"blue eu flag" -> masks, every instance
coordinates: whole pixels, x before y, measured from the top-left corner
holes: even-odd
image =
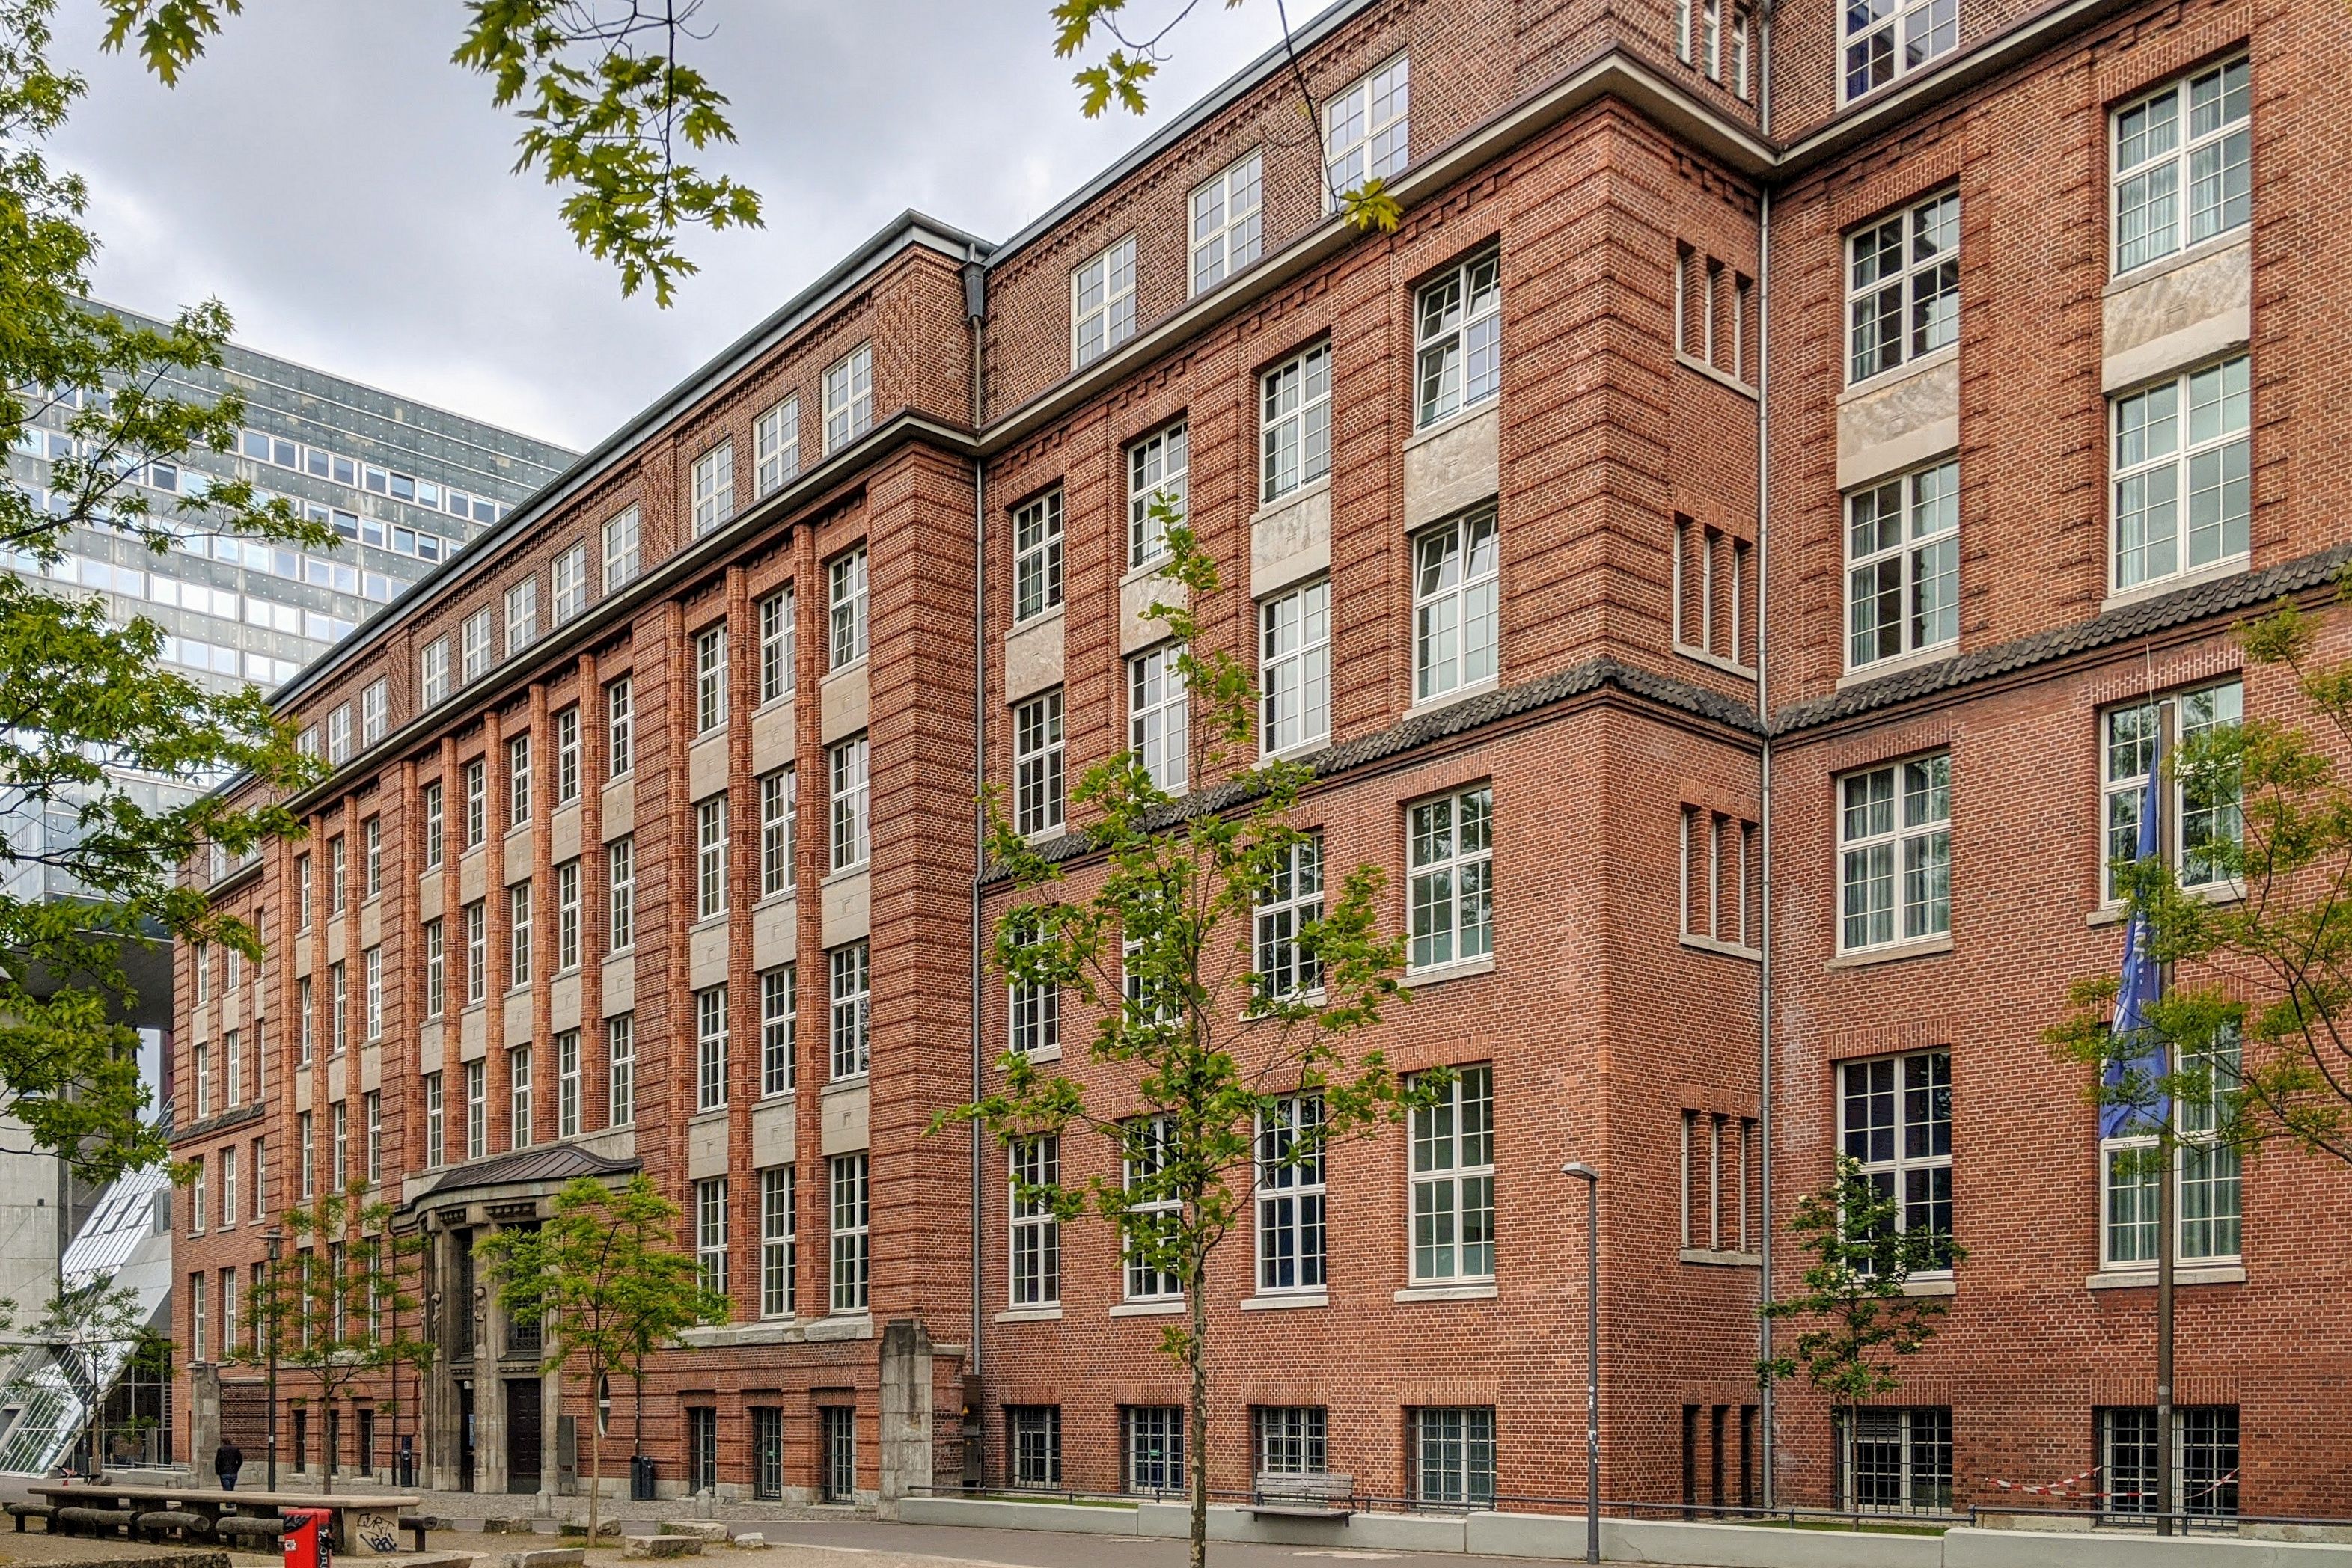
[[[2149,950],[2150,932],[2146,914],[2136,911],[2127,923],[2118,991],[2110,1029],[2116,1043],[2104,1079],[2111,1091],[2133,1085],[2133,1093],[2103,1105],[2100,1131],[2103,1139],[2155,1134],[2171,1114],[2168,1096],[2157,1096],[2152,1103],[2144,1103],[2146,1086],[2161,1080],[2167,1071],[2165,1042],[2147,1026],[2147,1010],[2160,996],[2161,978],[2158,965]],[[2162,803],[2162,738],[2160,733],[2154,741],[2137,827],[2137,860],[2146,861],[2159,852],[2158,814]]]

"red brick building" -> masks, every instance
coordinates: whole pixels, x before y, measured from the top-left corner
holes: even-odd
[[[1158,658],[1150,496],[1173,497],[1225,570],[1208,634],[1265,675],[1266,749],[1310,761],[1321,865],[1381,865],[1414,996],[1370,1037],[1400,1069],[1459,1069],[1450,1114],[1338,1147],[1219,1255],[1211,1467],[1220,1490],[1286,1468],[1345,1472],[1363,1495],[1453,1504],[1580,1496],[1585,1202],[1562,1161],[1601,1171],[1604,1489],[1611,1499],[1726,1503],[1780,1500],[1924,1510],[2085,1470],[2143,1477],[2153,1385],[2144,1194],[2107,1190],[2093,1112],[2040,1040],[2070,977],[2116,962],[2103,846],[2130,804],[2151,681],[2194,723],[2294,708],[2277,682],[2238,676],[2231,619],[2287,591],[2320,598],[2340,557],[2345,448],[2316,404],[2350,320],[2301,235],[2352,152],[2329,82],[2347,47],[2315,9],[2246,4],[1677,7],[1339,1],[1298,35],[1322,152],[1279,59],[1263,58],[1020,235],[993,246],[913,214],[887,229],[280,695],[307,725],[350,703],[383,718],[299,805],[312,831],[216,884],[272,946],[258,974],[182,965],[177,1153],[207,1169],[179,1217],[180,1317],[196,1431],[258,1420],[247,1369],[211,1370],[275,1208],[361,1165],[428,1239],[427,1311],[443,1352],[416,1402],[302,1416],[300,1460],[388,1465],[395,1432],[418,1436],[428,1480],[497,1491],[562,1485],[558,1420],[593,1416],[587,1391],[541,1377],[470,1260],[489,1228],[530,1220],[564,1178],[644,1169],[671,1194],[735,1317],[651,1368],[644,1428],[664,1487],[864,1500],[971,1480],[1108,1491],[1174,1486],[1181,1381],[1155,1350],[1173,1300],[1101,1228],[1009,1213],[1006,1151],[923,1130],[1017,1045],[1081,1073],[1087,1023],[982,971],[974,939],[1013,899],[980,878],[974,793],[994,785],[1043,839],[1067,833],[1066,781],[1130,745],[1180,779],[1189,715]],[[2183,1177],[2183,1476],[2213,1511],[2344,1511],[2347,1472],[2312,1441],[2352,1417],[2338,1317],[2352,1179],[2284,1154]],[[1846,1146],[1968,1249],[1937,1343],[1844,1442],[1805,1394],[1759,1409],[1757,1303],[1800,1270],[1767,1237]],[[1354,232],[1324,193],[1378,174],[1403,208],[1393,235]],[[1109,1170],[1115,1151],[1066,1140],[1063,1176]]]

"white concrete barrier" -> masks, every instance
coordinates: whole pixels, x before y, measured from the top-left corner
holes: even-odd
[[[1792,1528],[1762,1524],[1603,1519],[1601,1532],[1604,1561],[1685,1564],[1698,1568],[1942,1568],[1940,1540],[1933,1535]]]
[[[2296,1542],[2204,1534],[2160,1538],[2148,1531],[2047,1531],[1958,1527],[1943,1536],[1942,1568],[2352,1568],[2352,1543]]]

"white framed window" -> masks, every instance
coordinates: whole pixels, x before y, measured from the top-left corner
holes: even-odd
[[[1847,240],[1848,380],[1857,383],[1957,341],[1959,307],[1959,194],[1947,191],[1852,234]]]
[[[1490,250],[1455,266],[1421,287],[1416,299],[1416,398],[1418,428],[1427,428],[1498,396],[1500,385],[1501,345],[1500,254]]]
[[[551,621],[554,625],[561,626],[583,613],[587,607],[586,545],[578,541],[555,557],[551,569]]]
[[[487,674],[490,664],[492,646],[492,630],[491,611],[483,609],[467,617],[461,624],[462,681],[470,685]]]
[[[869,831],[869,741],[862,733],[831,747],[828,759],[831,808],[830,848],[832,870],[842,871],[866,862],[870,855]]]
[[[1052,1188],[1058,1185],[1058,1138],[1051,1134],[1008,1143],[1009,1190],[1008,1304],[1015,1309],[1048,1306],[1059,1303],[1059,1224],[1041,1188]]]
[[[1840,1123],[1843,1152],[1855,1162],[1882,1197],[1895,1204],[1898,1229],[1923,1230],[1948,1240],[1953,1236],[1950,1056],[1947,1051],[1929,1051],[1843,1062],[1840,1067]],[[1923,1272],[1949,1273],[1948,1258],[1942,1268]]]
[[[578,1135],[583,1130],[582,1100],[582,1073],[580,1055],[580,1031],[574,1029],[558,1032],[555,1039],[558,1075],[558,1137],[567,1138]]]
[[[634,841],[632,835],[616,838],[608,847],[608,949],[616,953],[634,946]]]
[[[726,623],[722,621],[697,633],[695,643],[698,734],[707,734],[726,724],[728,717],[728,642]]]
[[[1060,1406],[1014,1406],[1006,1407],[1008,1452],[1011,1458],[1011,1482],[1015,1488],[1032,1490],[1056,1490],[1062,1486]]]
[[[1948,1406],[1901,1408],[1870,1407],[1832,1412],[1832,1420],[1842,1451],[1837,1468],[1846,1491],[1839,1505],[1858,1512],[1933,1513],[1949,1511],[1953,1498],[1951,1413]]]
[[[1322,836],[1318,832],[1306,834],[1290,845],[1278,870],[1255,907],[1254,958],[1258,993],[1266,997],[1293,998],[1318,992],[1321,983],[1318,959],[1301,946],[1300,936],[1305,926],[1323,917]]]
[[[1414,538],[1414,618],[1415,701],[1423,702],[1491,683],[1499,677],[1499,546],[1496,513],[1488,506],[1424,531]]]
[[[763,706],[793,694],[796,682],[796,600],[794,587],[788,585],[764,597],[758,605],[760,637],[760,700]]]
[[[441,918],[424,922],[421,929],[425,956],[425,1013],[427,1018],[440,1018],[445,1010],[446,994],[445,923]]]
[[[1432,1104],[1412,1112],[1411,1178],[1412,1278],[1417,1283],[1484,1280],[1495,1277],[1494,1106],[1491,1066],[1481,1064],[1461,1068]]]
[[[326,754],[329,763],[339,765],[348,760],[352,753],[352,713],[351,705],[347,703],[339,706],[330,713],[327,725]]]
[[[605,688],[608,750],[607,758],[607,777],[616,779],[630,773],[634,765],[634,719],[633,689],[631,678],[625,676],[606,684]]]
[[[445,851],[445,798],[443,785],[438,780],[424,785],[421,794],[421,810],[424,821],[424,860],[426,870],[437,869],[443,864]]]
[[[1024,837],[1060,830],[1065,821],[1064,693],[1058,688],[1021,704],[1015,710],[1013,728],[1015,828]]]
[[[1083,368],[1133,336],[1136,325],[1136,238],[1132,235],[1119,239],[1071,273],[1072,368]]]
[[[2234,1261],[2241,1254],[2242,1168],[2240,1153],[2217,1136],[2228,1121],[2241,1066],[2241,1041],[2234,1030],[2224,1030],[2208,1048],[2182,1054],[2184,1074],[2205,1073],[2205,1093],[2180,1096],[2174,1108],[2179,1144],[2167,1160],[2153,1135],[2105,1138],[2100,1145],[2103,1197],[2102,1262],[2109,1270],[2153,1270],[2157,1261],[2161,1181],[2173,1181],[2176,1255],[2180,1260],[2205,1263]]]
[[[350,1038],[348,971],[345,963],[339,961],[330,966],[331,1051],[340,1056],[347,1051]]]
[[[2149,768],[2153,765],[2162,709],[2156,701],[2107,709],[2102,720],[2104,856],[2103,894],[2108,903],[2120,901],[2119,868],[2137,859],[2140,821]],[[2210,850],[2219,842],[2236,843],[2241,835],[2240,800],[2234,788],[2219,798],[2182,779],[2171,780],[2174,869],[2180,886],[2190,888],[2215,886],[2226,879],[2227,867],[2216,863]],[[2234,728],[2243,721],[2243,685],[2234,679],[2175,697],[2174,733],[2163,737],[2166,756],[2176,756],[2180,744],[2219,730]]]
[[[1174,1270],[1157,1267],[1157,1260],[1133,1244],[1135,1232],[1161,1233],[1181,1223],[1181,1199],[1164,1191],[1163,1176],[1174,1148],[1174,1124],[1164,1115],[1139,1118],[1123,1124],[1123,1185],[1130,1211],[1141,1217],[1130,1224],[1125,1260],[1125,1295],[1130,1301],[1181,1299],[1183,1281]]]
[[[1059,1054],[1059,986],[1015,982],[1008,986],[1008,1050],[1037,1061]],[[1015,930],[1024,946],[1034,944],[1038,933],[1036,910],[1019,911]]]
[[[1493,951],[1491,785],[1481,786],[1416,803],[1409,808],[1409,968],[1419,970],[1488,956]]]
[[[1925,67],[1957,46],[1958,0],[1861,0],[1844,8],[1843,91],[1845,101],[1852,101]]]
[[[872,423],[873,406],[871,343],[860,345],[827,370],[824,379],[824,452],[829,456],[866,433]]]
[[[510,657],[536,640],[538,627],[538,606],[537,580],[534,576],[510,586],[504,595],[505,652]]]
[[[608,1126],[618,1127],[632,1125],[634,1117],[634,1014],[625,1013],[607,1020]]]
[[[832,950],[829,956],[830,983],[830,1078],[836,1082],[866,1073],[870,1064],[870,950],[868,942],[862,940]]]
[[[532,760],[530,736],[527,733],[510,738],[509,742],[509,829],[526,825],[530,819],[531,802]]]
[[[725,914],[728,907],[728,800],[722,792],[697,804],[697,919],[709,919]]]
[[[2179,78],[2115,111],[2112,123],[2113,271],[2125,273],[2251,222],[2251,89],[2249,60],[2242,56]]]
[[[383,951],[380,946],[367,947],[362,954],[363,986],[362,1019],[363,1040],[372,1042],[381,1040],[383,1033]]]
[[[608,597],[639,575],[641,569],[641,529],[639,510],[633,506],[605,521],[602,529],[604,591]]]
[[[2112,400],[2113,535],[2111,587],[2116,591],[2245,559],[2249,553],[2251,505],[2251,361],[2242,354]]]
[[[1178,665],[1178,650],[1174,644],[1165,644],[1129,659],[1129,746],[1156,786],[1170,796],[1181,796],[1187,789],[1189,760],[1189,709],[1187,684]]]
[[[865,658],[867,651],[868,558],[866,547],[862,544],[828,563],[829,669],[839,670]]]
[[[833,1156],[829,1162],[831,1197],[831,1311],[835,1313],[864,1312],[868,1308],[870,1195],[868,1155],[866,1152]]]
[[[1496,1458],[1494,1412],[1491,1406],[1421,1408],[1412,1411],[1412,1497],[1423,1504],[1454,1507],[1491,1506],[1495,1494]]]
[[[1324,1406],[1252,1406],[1253,1437],[1256,1454],[1256,1474],[1319,1475],[1327,1472],[1327,1419]]]
[[[1060,606],[1063,601],[1063,491],[1058,486],[1016,508],[1013,517],[1014,558],[1014,621],[1023,622]]]
[[[509,1079],[509,1146],[513,1149],[528,1148],[533,1142],[533,1105],[530,1046],[526,1044],[510,1049],[507,1053]]]
[[[2192,1517],[2230,1518],[2240,1512],[2241,1458],[2240,1408],[2232,1406],[2177,1406],[2171,1459],[2174,1495],[2182,1512]],[[2158,1512],[2158,1456],[2163,1447],[2155,1406],[2100,1408],[2097,1414],[2103,1482],[2107,1490],[2106,1513],[2120,1518],[2144,1518]]]
[[[694,461],[690,481],[690,510],[693,536],[698,538],[709,534],[732,517],[734,510],[734,481],[731,441],[723,442]]]
[[[532,890],[530,881],[525,880],[510,886],[508,891],[509,904],[509,988],[529,985],[532,972]]]
[[[1323,342],[1267,371],[1261,378],[1261,502],[1269,503],[1328,475],[1330,463],[1330,346]]]
[[[345,836],[339,834],[331,838],[329,844],[330,859],[329,898],[328,911],[331,915],[341,915],[346,912],[348,900],[348,873]]]
[[[1409,60],[1401,54],[1327,102],[1324,110],[1325,159],[1327,171],[1327,207],[1336,205],[1339,197],[1364,188],[1374,180],[1385,181],[1405,169],[1409,157]]]
[[[800,404],[797,397],[787,397],[760,416],[754,425],[755,495],[766,497],[797,476],[800,465]]]
[[[298,1065],[308,1065],[313,1061],[316,1020],[312,979],[309,977],[299,977],[296,983],[296,1024]]]
[[[728,988],[722,984],[695,993],[697,1026],[696,1078],[698,1113],[722,1109],[728,1103]]]
[[[1698,42],[1700,52],[1698,64],[1702,73],[1711,79],[1721,80],[1723,54],[1722,44],[1722,0],[1702,0],[1701,29]]]
[[[487,904],[484,900],[477,900],[463,906],[467,946],[467,1004],[481,1002],[486,998],[488,980]]]
[[[1958,636],[1958,464],[1947,461],[1853,491],[1845,497],[1847,554],[1847,643],[1849,669],[1955,643]]]
[[[480,847],[487,840],[487,766],[485,758],[478,758],[465,763],[462,772],[465,799],[466,849],[470,851]]]
[[[449,693],[449,650],[447,639],[444,637],[431,641],[421,650],[419,657],[419,689],[421,705],[429,707],[446,700]]]
[[[427,1169],[437,1169],[445,1164],[446,1159],[444,1082],[442,1072],[436,1071],[423,1077],[425,1120],[425,1163]]]
[[[1680,935],[1755,952],[1754,934],[1760,931],[1760,825],[1727,813],[1685,803],[1680,809],[1678,896]]]
[[[1325,1287],[1325,1169],[1322,1142],[1322,1102],[1317,1095],[1297,1095],[1276,1100],[1259,1114],[1256,1130],[1255,1179],[1257,1290],[1261,1294],[1288,1291],[1321,1291]]]
[[[1849,774],[1839,780],[1843,912],[1840,950],[1854,951],[1943,935],[1949,930],[1950,759],[1948,753]]]
[[[1329,580],[1321,579],[1260,603],[1261,746],[1266,757],[1293,752],[1327,741],[1329,734]]]
[[[362,822],[362,884],[363,897],[371,900],[380,895],[383,884],[383,839],[381,819],[371,816]],[[228,959],[233,967],[238,961],[238,956],[232,950]]]
[[[380,1091],[369,1091],[362,1095],[366,1155],[366,1175],[370,1185],[380,1183],[383,1176],[383,1134],[382,1095]]]
[[[470,1159],[483,1158],[488,1153],[488,1125],[486,1059],[477,1059],[465,1063],[467,1157]]]
[[[761,973],[761,1095],[773,1096],[793,1092],[796,1087],[797,1027],[797,995],[796,965],[788,963]]]
[[[723,1297],[729,1292],[729,1227],[727,1178],[719,1176],[695,1183],[697,1256],[699,1281],[704,1290]]]
[[[218,1151],[215,1162],[219,1175],[220,1200],[219,1228],[235,1228],[238,1218],[236,1176],[236,1146],[229,1144]]]
[[[299,1196],[305,1200],[314,1197],[317,1193],[316,1145],[314,1113],[309,1110],[297,1114],[297,1140],[299,1157]],[[469,1065],[478,1068],[482,1064],[478,1061]]]
[[[1262,249],[1263,152],[1255,150],[1193,191],[1191,199],[1191,291],[1196,296],[1258,260]]]
[[[555,740],[555,804],[561,808],[579,799],[582,779],[579,711],[577,704],[562,708],[553,716],[552,724]]]
[[[1139,569],[1166,554],[1165,529],[1171,520],[1182,522],[1188,514],[1188,428],[1181,422],[1134,444],[1128,449],[1130,569]],[[1172,518],[1160,516],[1160,502],[1172,513]]]
[[[761,1169],[761,1316],[790,1319],[796,1312],[797,1239],[795,1167],[786,1165]]]
[[[1151,1495],[1182,1490],[1185,1485],[1184,1451],[1184,1412],[1181,1406],[1129,1406],[1122,1408],[1123,1490]]]
[[[761,893],[763,898],[793,890],[796,884],[797,769],[793,765],[765,775],[760,779],[761,839]]]
[[[313,920],[312,863],[310,855],[305,853],[295,856],[297,931],[309,931]],[[195,999],[200,1005],[208,1000],[210,994],[210,976],[208,964],[204,958],[205,948],[200,945],[196,950],[199,960],[195,967]]]
[[[582,956],[581,927],[581,864],[577,858],[563,862],[553,868],[556,894],[557,934],[555,973],[565,974],[579,967]]]

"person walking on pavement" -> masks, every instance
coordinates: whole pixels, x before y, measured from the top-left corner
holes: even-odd
[[[224,1439],[216,1450],[213,1467],[223,1490],[234,1490],[244,1462],[244,1457],[241,1451],[233,1442]]]

